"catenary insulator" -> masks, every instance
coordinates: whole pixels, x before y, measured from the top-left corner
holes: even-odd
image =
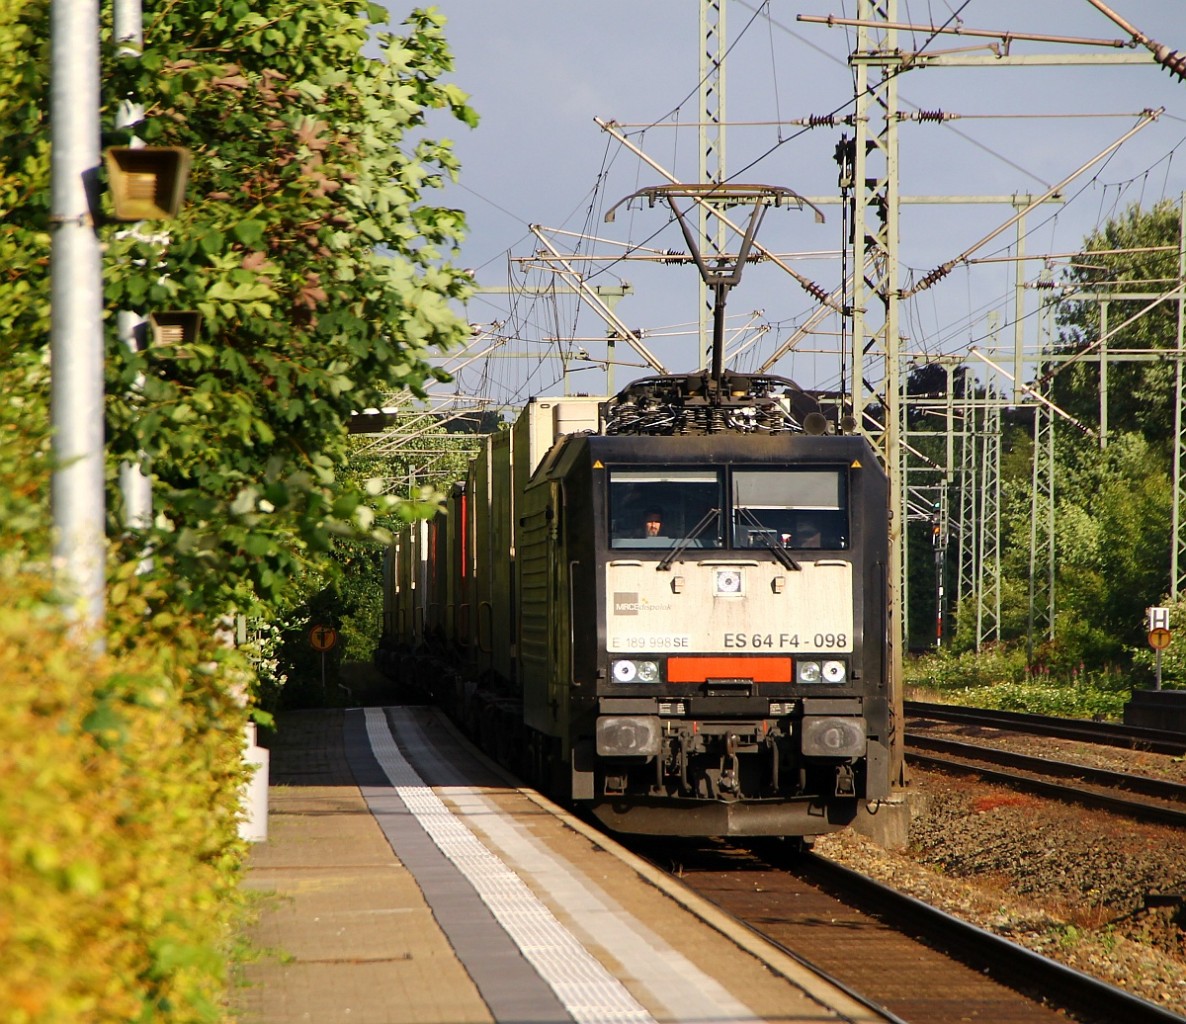
[[[816,298],[820,302],[828,302],[828,293],[820,286],[814,282],[806,281],[804,287],[812,297]]]
[[[1186,56],[1177,51],[1171,51],[1166,45],[1158,45],[1154,52],[1155,59],[1181,80],[1186,81]]]

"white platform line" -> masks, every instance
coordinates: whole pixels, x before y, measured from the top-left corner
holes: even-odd
[[[510,861],[526,872],[569,916],[578,932],[606,948],[660,1001],[671,1018],[681,1024],[739,1024],[756,1020],[754,1012],[730,994],[727,989],[620,906],[614,899],[589,884],[533,835],[499,813],[495,804],[473,788],[451,787],[443,791],[463,817],[474,816],[474,828],[481,833]]]
[[[578,1024],[658,1024],[649,1012],[616,980],[552,914],[511,869],[485,847],[420,778],[395,744],[382,709],[366,708],[365,712],[368,738],[375,756],[401,799],[440,850],[472,884],[481,899]]]
[[[387,709],[388,718],[400,739],[401,749],[439,781],[450,780],[433,788],[466,825],[485,840],[485,845],[530,883],[534,892],[542,894],[551,908],[558,908],[566,925],[583,944],[611,951],[622,972],[614,971],[621,981],[633,980],[652,995],[652,1011],[673,1024],[751,1024],[758,1016],[711,976],[656,934],[635,914],[627,910],[595,882],[555,853],[526,826],[500,812],[495,802],[463,780],[457,768],[431,740],[423,716],[406,708]]]

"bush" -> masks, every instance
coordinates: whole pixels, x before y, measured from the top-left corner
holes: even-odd
[[[1109,666],[1094,671],[1079,664],[1062,674],[1044,666],[1032,667],[1027,664],[1024,649],[995,644],[980,652],[932,653],[908,660],[905,665],[905,683],[907,690],[921,690],[938,700],[989,709],[1019,711],[1065,717],[1120,719],[1131,691],[1131,675]]]
[[[957,654],[947,650],[932,652],[907,660],[905,664],[905,679],[908,686],[917,686],[940,691],[958,690],[992,685],[1001,682],[1023,682],[1029,675],[1023,651],[998,645],[986,647],[982,652],[966,651]]]
[[[0,878],[0,1003],[10,1024],[62,1022],[206,1022],[220,1019],[243,848],[236,832],[245,712],[229,691],[233,653],[212,651],[213,640],[201,632],[158,616],[151,638],[140,633],[146,605],[130,596],[124,608],[113,611],[116,629],[110,655],[94,655],[66,635],[60,610],[47,600],[38,581],[0,578],[0,778]]]
[[[1119,693],[1088,687],[1069,687],[1035,684],[1000,684],[975,691],[969,704],[988,709],[1014,711],[1070,718],[1122,719],[1124,706],[1128,698],[1128,692]]]

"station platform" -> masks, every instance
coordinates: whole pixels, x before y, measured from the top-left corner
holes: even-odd
[[[271,744],[268,839],[252,847],[246,884],[258,897],[258,918],[245,938],[258,952],[232,993],[232,1009],[243,1024],[564,1024],[730,1024],[763,1020],[780,1024],[869,1023],[885,1019],[660,872],[530,789],[521,787],[470,747],[436,710],[419,706],[283,713]]]

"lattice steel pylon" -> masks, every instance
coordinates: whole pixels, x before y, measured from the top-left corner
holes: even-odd
[[[1032,464],[1029,577],[1027,632],[1027,664],[1033,664],[1036,641],[1053,639],[1055,622],[1055,513],[1054,412],[1044,403],[1034,403],[1033,408],[1033,459]],[[1039,312],[1040,359],[1043,354],[1053,353],[1053,321],[1056,299],[1044,297]]]
[[[961,428],[958,434],[959,450],[959,505],[957,539],[958,559],[956,593],[956,620],[958,631],[967,636],[973,635],[975,618],[976,568],[977,505],[978,483],[976,471],[975,414],[974,397],[965,383],[961,416]]]
[[[726,172],[726,87],[725,56],[726,13],[725,0],[700,0],[700,19],[699,102],[700,108],[698,162],[698,182],[719,184],[725,182]],[[726,244],[726,226],[720,218],[709,218],[708,206],[701,204],[698,209],[701,250],[707,254],[724,252]],[[714,299],[710,288],[702,279],[699,285],[699,366],[706,367],[712,328]]]
[[[1007,401],[990,383],[979,397],[969,382],[962,397],[962,429],[954,432],[953,441],[959,447],[958,490],[958,520],[954,526],[958,550],[955,615],[957,631],[979,650],[984,644],[1000,639],[1002,598],[1001,545],[1001,413]]]
[[[900,545],[896,561],[901,584],[897,609],[897,619],[901,646],[906,646],[910,635],[909,608],[910,604],[906,583],[910,578],[909,554],[910,490],[910,480],[909,435],[907,419],[908,405],[907,387],[908,377],[906,373],[899,372],[898,379],[899,390],[896,395],[896,406],[899,436],[908,442],[897,447],[897,470],[890,470],[891,479],[896,474],[900,484],[900,500],[895,504],[891,502],[899,527]],[[886,409],[887,416],[891,409]]]
[[[1175,408],[1175,442],[1173,456],[1173,490],[1171,528],[1170,598],[1175,600],[1186,588],[1186,530],[1182,530],[1182,511],[1186,501],[1186,482],[1183,463],[1186,459],[1186,381],[1184,377],[1184,365],[1183,348],[1186,343],[1186,193],[1180,199],[1179,244],[1179,270],[1177,312],[1177,338],[1175,362],[1176,403]]]
[[[856,78],[855,140],[853,166],[853,266],[867,271],[854,274],[852,291],[851,400],[855,429],[865,434],[877,451],[889,476],[890,529],[889,600],[890,619],[888,629],[891,698],[896,721],[902,722],[903,590],[902,558],[906,520],[901,477],[899,398],[900,362],[898,256],[899,247],[897,120],[898,99],[896,77],[901,59],[897,49],[897,0],[858,0],[857,47],[851,58]],[[891,769],[901,784],[905,784],[904,751],[896,744]]]
[[[991,389],[987,389],[979,410],[978,425],[980,455],[975,536],[976,556],[975,589],[976,623],[976,649],[980,650],[985,643],[1000,639],[1001,613],[1000,478],[1001,430],[1001,410],[1004,398]]]

